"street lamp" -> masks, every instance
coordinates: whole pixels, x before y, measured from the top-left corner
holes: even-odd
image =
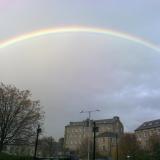
[[[37,151],[38,142],[39,134],[41,133],[42,129],[41,130],[40,125],[38,125],[36,137],[35,148],[34,156],[34,160],[36,159]]]
[[[85,111],[83,110],[79,113],[87,113],[88,114],[89,126],[88,124],[89,130],[90,132],[90,125],[91,113],[93,112],[97,112],[101,110],[97,109],[95,110],[89,110]],[[88,160],[90,160],[90,137],[88,135]]]

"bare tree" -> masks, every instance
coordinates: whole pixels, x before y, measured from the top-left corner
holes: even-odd
[[[42,119],[44,114],[41,110],[41,109],[39,101],[31,99],[31,95],[30,91],[26,90],[22,90],[22,91],[11,85],[4,85],[2,82],[0,85],[0,153],[3,149],[4,145],[11,144],[20,144],[29,143],[30,138],[34,136],[37,125]]]
[[[82,158],[86,158],[88,153],[88,137],[87,137],[83,139],[81,143],[77,149],[77,151]],[[93,142],[90,138],[90,143],[89,141],[90,145],[90,155],[92,153],[93,147]]]

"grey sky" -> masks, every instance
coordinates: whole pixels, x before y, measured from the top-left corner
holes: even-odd
[[[35,98],[40,99],[46,113],[45,126],[45,130],[46,134],[56,137],[63,136],[64,125],[71,121],[76,121],[84,119],[88,115],[82,115],[78,112],[83,109],[90,109],[99,108],[101,112],[94,114],[93,118],[97,119],[102,118],[110,118],[115,115],[119,116],[124,124],[126,131],[132,131],[142,122],[146,120],[155,119],[160,117],[160,70],[160,54],[150,49],[122,39],[102,35],[81,33],[66,33],[46,36],[19,43],[4,49],[0,51],[0,65],[1,81],[8,84],[13,84],[19,88],[31,90]],[[160,44],[159,32],[160,24],[159,18],[160,12],[160,2],[157,0],[148,1],[144,0],[137,0],[131,1],[125,0],[119,1],[115,0],[109,1],[104,0],[100,1],[86,0],[77,1],[73,0],[44,0],[14,0],[12,1],[0,0],[0,40],[4,40],[10,37],[45,28],[70,25],[82,25],[113,29],[141,37],[158,45]]]

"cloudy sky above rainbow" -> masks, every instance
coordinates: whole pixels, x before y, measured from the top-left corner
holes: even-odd
[[[160,102],[160,48],[160,31],[159,10],[160,4],[159,0],[148,1],[144,0],[138,0],[132,1],[124,0],[118,1],[114,0],[110,1],[102,0],[101,1],[85,0],[78,1],[72,0],[44,0],[11,0],[0,0],[0,65],[1,81],[7,84],[13,84],[19,88],[24,89],[30,89],[35,98],[40,99],[46,113],[45,124],[45,133],[57,138],[63,136],[64,126],[70,121],[76,121],[85,119],[87,115],[81,115],[79,112],[83,109],[99,109],[102,111],[91,116],[93,119],[106,118],[110,118],[116,115],[120,117],[125,126],[126,131],[133,131],[142,122],[148,120],[156,119],[160,117],[160,110],[159,106]]]

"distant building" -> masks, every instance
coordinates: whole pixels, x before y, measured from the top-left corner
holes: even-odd
[[[33,156],[34,154],[34,145],[7,145],[6,147],[5,145],[4,152],[5,152],[9,154],[21,156]]]
[[[95,120],[96,124],[96,125],[99,129],[98,133],[97,131],[96,145],[98,150],[108,151],[109,152],[111,145],[112,141],[114,144],[115,140],[115,136],[111,138],[112,137],[107,137],[108,133],[118,134],[118,138],[124,131],[123,125],[119,118],[119,117],[116,116],[111,119],[109,119]],[[66,126],[65,127],[64,147],[69,149],[70,150],[77,150],[80,145],[82,144],[83,140],[89,137],[92,137],[93,133],[92,130],[93,124],[93,120],[90,121],[91,126],[89,129],[89,121],[87,118],[87,120],[79,122],[70,122],[70,124]]]
[[[150,121],[145,122],[136,129],[135,132],[136,136],[142,147],[145,147],[147,144],[147,142],[149,138],[150,137],[154,135],[160,135],[160,119],[156,120]]]

